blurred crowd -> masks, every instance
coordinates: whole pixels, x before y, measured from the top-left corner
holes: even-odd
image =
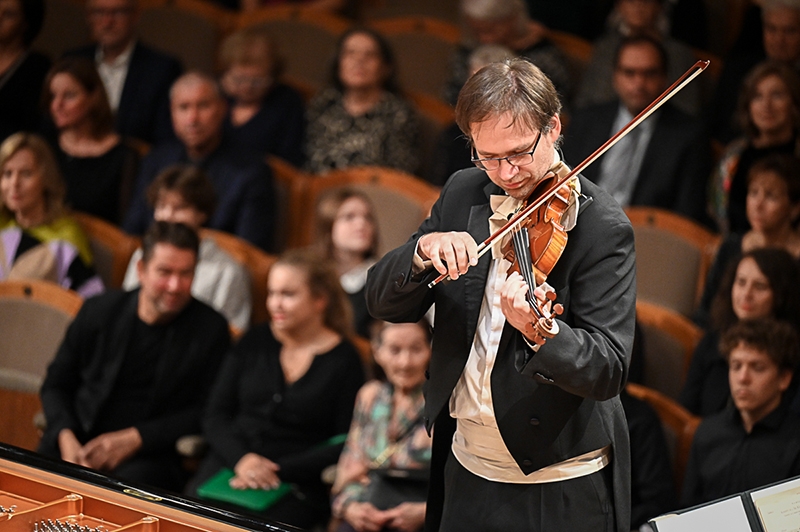
[[[255,25],[233,32],[220,43],[214,72],[184,71],[180,60],[152,47],[137,34],[142,9],[135,0],[86,0],[85,12],[92,43],[51,58],[32,47],[47,15],[45,0],[0,0],[0,279],[35,278],[53,281],[89,299],[71,326],[45,380],[41,396],[48,424],[39,451],[119,476],[196,496],[211,477],[227,469],[234,489],[293,488],[261,515],[309,529],[329,522],[339,531],[421,530],[425,507],[418,483],[392,484],[386,471],[426,472],[431,445],[421,423],[422,385],[430,352],[430,324],[375,324],[363,301],[367,270],[378,258],[377,214],[368,194],[345,186],[324,197],[314,213],[317,239],[309,248],[282,253],[268,275],[267,324],[250,327],[253,293],[245,266],[197,231],[204,227],[230,233],[267,252],[279,255],[279,199],[267,157],[277,157],[319,180],[329,171],[367,165],[395,168],[441,187],[471,165],[472,150],[455,124],[442,128],[434,147],[422,145],[422,111],[399,83],[397,56],[385,36],[358,20],[360,3],[350,0],[218,2],[224,7],[253,13],[267,5],[290,3],[335,14],[350,22],[333,51],[326,86],[313,94],[284,76],[286,61],[268,29]],[[693,357],[679,403],[701,419],[683,486],[676,486],[660,423],[650,407],[630,395],[623,398],[630,425],[633,462],[633,531],[657,515],[800,474],[800,395],[794,374],[800,362],[797,331],[800,325],[800,0],[754,0],[740,4],[741,18],[722,59],[583,172],[623,205],[666,209],[722,236],[694,321],[705,331]],[[708,3],[701,0],[460,0],[457,16],[462,38],[451,59],[447,85],[434,98],[453,106],[467,77],[487,64],[517,56],[526,57],[550,77],[563,99],[563,156],[576,166],[654,100],[710,48]],[[91,246],[72,212],[88,213],[143,239],[128,268],[122,292],[104,286],[94,269]],[[182,435],[203,433],[209,447],[192,479],[174,449]],[[554,30],[590,42],[591,55],[579,73],[552,37]],[[635,351],[630,381],[641,383]],[[322,471],[338,463],[333,476],[323,483]],[[393,485],[392,497],[376,488]],[[166,378],[166,363],[178,368]]]

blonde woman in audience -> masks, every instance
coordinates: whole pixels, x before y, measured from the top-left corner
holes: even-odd
[[[413,108],[400,95],[395,79],[395,65],[393,53],[385,39],[372,29],[354,28],[345,33],[338,42],[331,78],[331,87],[324,90],[311,101],[307,114],[306,151],[307,158],[305,168],[309,171],[317,173],[359,165],[374,165],[392,167],[411,173],[417,172],[419,166],[418,123]]]
[[[781,248],[790,253],[796,260],[800,258],[800,232],[796,227],[800,211],[800,160],[791,155],[775,153],[753,163],[748,173],[747,182],[746,213],[750,228],[745,234],[730,234],[721,244],[707,278],[704,292],[696,318],[699,323],[704,324],[713,298],[720,284],[722,277],[728,266],[742,254],[755,249],[766,247]]]
[[[252,307],[252,298],[249,279],[246,269],[210,238],[201,238],[196,268],[191,290],[193,296],[206,303],[225,316],[231,325],[240,332],[249,328]],[[154,220],[184,224],[197,231],[208,221],[213,213],[216,201],[213,185],[201,168],[190,165],[173,165],[159,174],[147,190],[148,201],[154,210]],[[124,289],[131,290],[140,286],[136,267],[142,256],[141,247],[132,256],[123,284]]]
[[[222,43],[219,54],[219,61],[223,72],[221,83],[229,104],[229,112],[224,125],[226,138],[234,144],[261,155],[272,154],[282,158],[296,166],[300,166],[303,161],[304,117],[304,105],[301,96],[293,89],[279,81],[282,66],[276,45],[265,28],[255,26],[235,32]]]
[[[115,224],[120,224],[130,199],[131,191],[138,168],[139,154],[113,131],[114,123],[104,86],[92,60],[80,57],[66,57],[54,64],[45,81],[45,100],[56,134],[51,142],[67,186],[66,199],[73,209],[97,216]]]
[[[344,449],[339,459],[333,491],[333,515],[343,520],[338,532],[393,530],[412,531],[421,530],[424,523],[428,472],[431,456],[431,440],[426,432],[423,420],[424,399],[422,389],[431,355],[431,332],[429,324],[425,320],[415,323],[390,324],[384,321],[376,327],[373,340],[374,360],[385,375],[385,379],[372,381],[363,386],[358,394],[353,420]],[[405,479],[391,479],[400,472]]]
[[[711,214],[723,232],[744,234],[750,227],[746,213],[747,181],[749,170],[755,161],[773,153],[800,155],[800,78],[794,69],[786,64],[775,62],[765,62],[754,68],[747,77],[740,93],[737,114],[745,135],[728,144],[712,176],[709,198]]]
[[[92,268],[92,255],[88,239],[76,222],[66,214],[64,203],[64,184],[52,153],[46,142],[39,136],[27,133],[16,133],[5,140],[0,147],[0,280],[26,278],[44,279],[76,291],[85,298],[103,292],[103,284]]]
[[[323,197],[317,208],[317,246],[319,253],[333,264],[340,279],[342,287],[349,297],[353,313],[353,321],[355,332],[364,337],[370,337],[370,326],[373,320],[367,311],[364,290],[368,269],[377,261],[378,243],[378,234],[373,205],[368,197],[363,193],[351,188],[343,188],[334,191]]]
[[[328,490],[321,480],[322,469],[336,463],[343,446],[344,436],[350,425],[356,395],[364,380],[362,362],[356,350],[347,339],[350,333],[350,310],[336,274],[325,261],[311,253],[294,250],[280,257],[269,272],[267,305],[270,323],[251,328],[234,348],[225,361],[210,396],[203,431],[211,449],[188,488],[190,494],[224,467],[233,471],[229,484],[235,489],[272,489],[283,483],[292,484],[292,491],[262,513],[263,517],[308,529],[327,520],[330,513]]]

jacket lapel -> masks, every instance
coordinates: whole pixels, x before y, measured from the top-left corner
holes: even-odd
[[[477,266],[469,268],[464,277],[464,302],[467,320],[467,345],[471,346],[474,338],[490,265],[492,260],[491,253],[486,253],[479,261]],[[490,182],[484,189],[486,196],[486,203],[472,206],[470,212],[467,230],[479,244],[489,237],[489,225],[488,220],[492,213],[489,198],[491,194],[502,193],[501,189]]]

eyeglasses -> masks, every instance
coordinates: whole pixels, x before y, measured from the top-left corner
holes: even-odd
[[[471,160],[477,167],[487,171],[494,171],[500,168],[500,163],[504,160],[512,166],[516,167],[528,165],[533,161],[533,155],[538,145],[541,135],[541,131],[539,131],[535,142],[531,151],[511,155],[506,157],[490,158],[479,158],[475,156],[471,157]],[[477,154],[473,148],[473,153]]]
[[[267,87],[272,84],[272,78],[269,76],[255,76],[257,77],[242,75],[234,75],[229,73],[225,75],[225,79],[230,83],[239,87],[247,85],[253,88],[259,89]]]

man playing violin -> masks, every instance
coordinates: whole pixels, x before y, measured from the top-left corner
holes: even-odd
[[[634,328],[635,298],[635,264],[632,227],[614,199],[590,182],[577,175],[564,184],[568,205],[557,222],[567,232],[566,244],[552,270],[536,274],[541,286],[529,286],[509,260],[504,241],[492,243],[492,252],[478,258],[478,245],[546,187],[568,171],[557,150],[561,130],[559,98],[552,84],[538,68],[521,58],[487,66],[471,77],[460,93],[456,109],[456,122],[473,145],[475,168],[457,172],[448,180],[429,216],[407,243],[389,253],[371,269],[367,284],[367,302],[372,316],[394,322],[418,321],[435,302],[433,353],[426,392],[425,424],[434,434],[431,479],[425,530],[458,531],[628,531],[630,516],[630,462],[626,421],[618,396],[626,382]],[[546,292],[553,292],[564,309],[549,331],[543,331],[531,302],[548,312]],[[452,280],[429,288],[428,283],[442,273]]]

